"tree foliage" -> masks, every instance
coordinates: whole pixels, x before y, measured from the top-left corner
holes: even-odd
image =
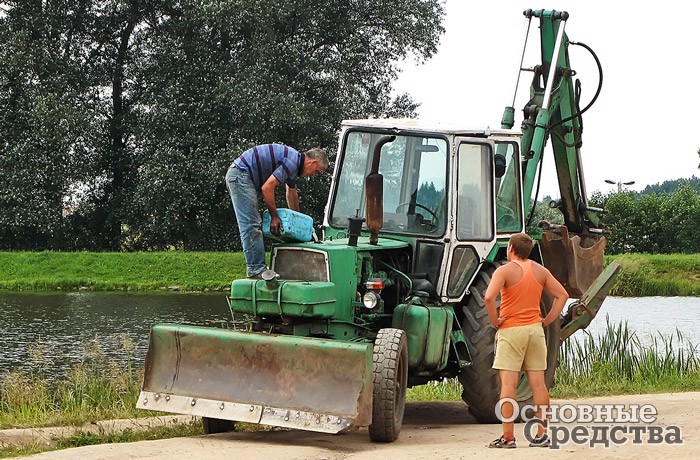
[[[696,228],[700,218],[700,191],[685,183],[672,192],[652,193],[636,195],[632,192],[612,193],[602,198],[601,204],[608,212],[604,219],[610,234],[608,238],[608,248],[611,253],[627,253],[631,252],[654,253],[700,253],[700,236],[697,232]]]
[[[675,189],[670,191],[637,193],[630,191],[612,192],[606,195],[597,193],[589,200],[593,206],[601,207],[606,210],[603,220],[605,227],[609,232],[606,236],[608,240],[607,251],[612,254],[637,252],[642,253],[700,253],[700,236],[695,229],[700,216],[700,191],[691,180],[679,180]]]
[[[700,234],[695,230],[700,219],[700,185],[697,178],[693,177],[689,179],[681,179],[648,186],[641,193],[625,190],[603,194],[597,191],[589,200],[590,205],[605,209],[602,220],[607,240],[606,252],[611,254],[630,253],[700,253]],[[558,209],[548,207],[551,197],[545,197],[537,206],[532,223],[534,225],[543,220],[556,224],[563,224],[563,217]]]
[[[398,73],[397,61],[410,55],[425,60],[434,53],[442,30],[443,6],[438,0],[99,0],[3,1],[0,22],[0,122],[0,164],[4,178],[0,186],[0,245],[5,249],[220,249],[238,247],[237,231],[223,179],[227,167],[239,153],[257,143],[282,142],[302,150],[321,145],[333,150],[339,123],[343,118],[414,115],[416,105],[407,95],[391,98],[391,86]],[[329,178],[327,174],[301,183],[302,209],[319,219],[326,201]]]

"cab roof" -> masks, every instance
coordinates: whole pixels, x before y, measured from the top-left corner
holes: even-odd
[[[521,132],[514,130],[496,129],[492,129],[488,126],[479,128],[469,127],[454,123],[450,123],[428,120],[405,118],[372,118],[368,119],[364,119],[342,120],[341,128],[353,128],[386,129],[406,132],[433,133],[438,133],[455,135],[478,136],[487,137],[493,135],[499,135],[518,136]]]

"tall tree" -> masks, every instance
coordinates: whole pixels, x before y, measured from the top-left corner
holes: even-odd
[[[3,248],[146,249],[157,248],[216,249],[238,245],[233,215],[223,180],[227,166],[241,151],[257,143],[280,141],[302,149],[320,145],[333,148],[341,118],[412,114],[416,106],[406,94],[391,100],[391,85],[397,74],[397,61],[410,54],[422,60],[434,54],[442,29],[443,6],[439,0],[73,0],[2,1],[0,19],[0,122],[0,164],[4,178],[0,187],[0,244]],[[318,218],[326,200],[328,174],[303,184],[302,204]]]
[[[390,99],[391,84],[397,75],[396,61],[410,53],[425,59],[434,53],[441,32],[442,6],[437,0],[370,1],[326,0],[266,1],[230,0],[226,1],[182,1],[180,15],[173,15],[163,22],[151,43],[150,60],[142,75],[145,89],[142,105],[140,162],[130,224],[132,242],[138,247],[173,245],[191,249],[238,246],[232,211],[222,178],[229,164],[239,153],[257,143],[283,142],[301,149],[322,145],[333,149],[340,121],[344,118],[389,115],[411,115],[416,106],[406,96]],[[328,179],[326,175],[303,184],[302,205],[318,219],[326,202]]]
[[[81,160],[90,148],[89,142],[92,120],[90,116],[91,107],[83,48],[88,39],[82,19],[88,7],[85,1],[52,0],[48,1],[3,2],[0,23],[0,124],[0,168],[3,177],[0,183],[0,247],[4,249],[20,248],[39,249],[64,247],[65,201],[73,184],[85,178],[86,171],[80,168]]]

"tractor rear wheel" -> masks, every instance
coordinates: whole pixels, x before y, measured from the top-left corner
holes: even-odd
[[[373,389],[372,422],[369,428],[369,434],[372,441],[379,442],[391,442],[396,440],[401,430],[404,414],[408,372],[407,337],[403,330],[391,328],[384,328],[379,331],[373,347]]]
[[[228,432],[235,431],[235,422],[230,420],[219,419],[206,417],[202,417],[202,422],[203,430],[204,434],[210,434],[223,433]]]
[[[494,356],[495,329],[491,326],[483,298],[495,270],[506,261],[490,264],[486,263],[477,276],[470,290],[471,294],[467,302],[461,308],[462,315],[461,326],[469,347],[472,363],[459,374],[459,379],[463,387],[462,399],[468,404],[470,412],[479,423],[496,423],[500,422],[495,412],[495,406],[499,400],[500,386],[498,371],[492,368]],[[561,342],[559,338],[560,321],[556,321],[545,329],[547,348],[547,369],[545,373],[545,381],[548,388],[553,385],[556,368],[558,364],[558,355]],[[516,399],[521,406],[532,403],[532,394],[529,388],[526,375],[522,371],[518,385]],[[541,309],[543,314],[547,313],[552,306],[551,298],[545,293],[542,298]]]

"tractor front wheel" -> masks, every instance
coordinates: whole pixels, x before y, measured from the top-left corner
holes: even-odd
[[[401,430],[404,413],[408,374],[407,337],[403,330],[391,328],[384,328],[379,331],[373,347],[373,389],[372,422],[369,428],[369,434],[372,441],[379,442],[391,442],[396,440]]]

